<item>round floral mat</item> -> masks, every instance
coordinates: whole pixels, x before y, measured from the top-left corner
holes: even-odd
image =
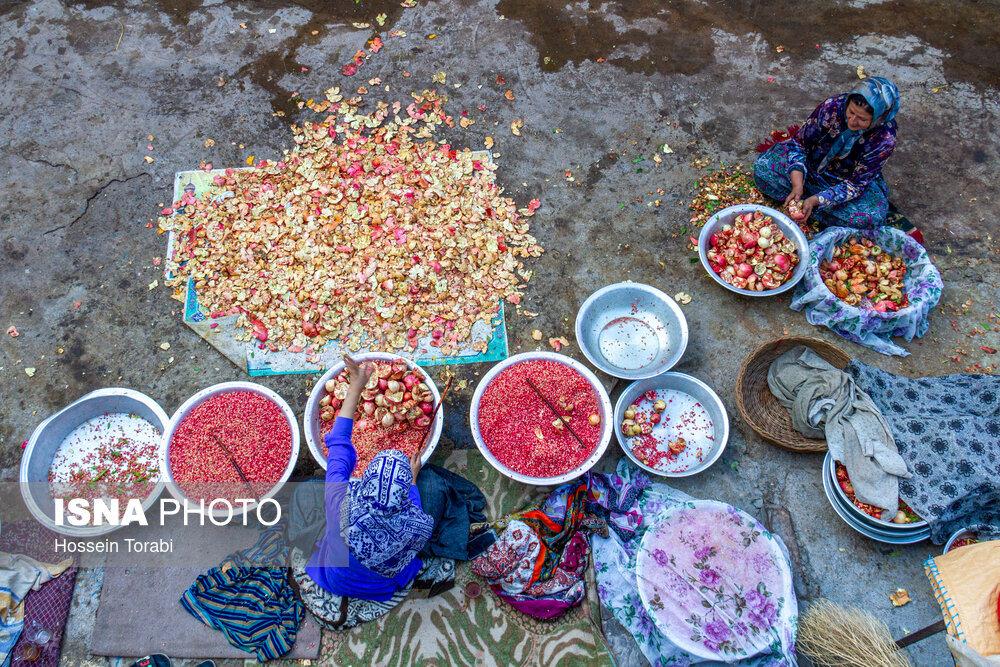
[[[769,647],[776,639],[775,623],[795,600],[790,569],[777,541],[756,519],[727,504],[715,501],[699,500],[680,504],[662,513],[643,537],[636,565],[638,590],[644,607],[662,633],[677,646],[693,655],[727,662],[756,655]]]

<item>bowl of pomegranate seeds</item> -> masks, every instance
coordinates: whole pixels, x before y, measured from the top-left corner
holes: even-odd
[[[968,529],[960,529],[951,535],[945,545],[942,553],[945,554],[954,549],[978,543],[981,541],[975,533]]]
[[[121,517],[129,500],[140,499],[144,512],[157,500],[164,486],[158,464],[160,444],[168,422],[168,415],[154,400],[139,392],[123,388],[106,388],[89,393],[48,418],[38,425],[27,442],[21,461],[19,476],[21,494],[31,514],[46,527],[62,534],[77,537],[93,537],[106,534],[116,529],[118,525],[100,521],[84,526],[71,525],[65,520],[56,524],[56,498],[65,503],[74,498],[82,498],[91,502],[101,498],[109,507],[116,502]]]
[[[579,309],[575,323],[575,333],[581,349],[589,361],[600,370],[615,377],[634,380],[656,376],[668,370],[678,363],[685,352],[688,341],[688,328],[685,316],[676,302],[657,288],[640,283],[622,282],[603,287],[589,296]]]
[[[715,281],[730,291],[749,296],[770,296],[790,290],[804,277],[808,269],[808,241],[798,225],[782,212],[769,207],[753,204],[742,204],[721,210],[711,217],[704,225],[698,239],[699,255],[702,265]]]
[[[588,471],[603,455],[610,441],[612,410],[608,394],[596,376],[581,363],[567,356],[548,352],[528,352],[513,356],[497,364],[487,372],[477,386],[470,406],[470,426],[477,446],[489,463],[504,475],[522,483],[537,485],[557,485],[576,478]]]
[[[409,455],[417,450],[429,430],[430,434],[421,461],[427,464],[435,449],[443,428],[444,408],[439,409],[432,424],[431,417],[440,400],[440,394],[430,375],[409,360],[391,353],[374,352],[355,355],[354,359],[359,362],[374,362],[375,369],[363,392],[354,416],[355,422],[351,440],[357,453],[357,463],[352,477],[359,478],[372,459],[382,450],[395,449]],[[303,427],[307,444],[314,459],[326,470],[327,449],[324,443],[325,435],[332,429],[349,384],[349,376],[342,362],[331,368],[319,378],[310,394],[303,417]]]
[[[689,375],[676,372],[667,372],[659,376],[631,383],[620,395],[615,407],[614,420],[615,434],[623,450],[638,466],[651,473],[668,477],[684,477],[696,474],[710,467],[722,454],[728,441],[729,423],[727,411],[719,396],[705,383]]]
[[[252,382],[236,381],[217,384],[199,391],[184,402],[171,417],[160,451],[160,469],[169,491],[177,500],[195,508],[204,506],[202,513],[217,517],[242,516],[245,511],[253,510],[260,501],[274,496],[290,476],[298,459],[300,435],[294,413],[281,396],[266,387]]]

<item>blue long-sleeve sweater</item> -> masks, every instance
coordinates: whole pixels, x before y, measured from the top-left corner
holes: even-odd
[[[391,578],[378,575],[362,565],[350,553],[346,543],[347,509],[350,476],[356,464],[357,456],[351,441],[353,419],[338,417],[331,432],[324,438],[328,451],[325,500],[327,522],[324,535],[317,543],[306,569],[307,574],[319,585],[333,594],[351,598],[380,601],[389,600],[395,592],[403,588],[414,579],[423,565],[416,557],[398,574]],[[419,492],[415,484],[409,489],[409,498],[417,507],[421,507]]]

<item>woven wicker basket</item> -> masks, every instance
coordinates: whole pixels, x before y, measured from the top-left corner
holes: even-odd
[[[787,409],[780,405],[770,391],[767,382],[767,375],[771,363],[785,352],[800,345],[808,346],[837,368],[843,369],[851,358],[835,346],[822,340],[810,337],[787,337],[769,341],[754,349],[744,361],[738,374],[735,389],[737,408],[743,420],[762,438],[790,451],[801,452],[824,452],[827,448],[826,441],[807,438],[793,428],[790,415]]]

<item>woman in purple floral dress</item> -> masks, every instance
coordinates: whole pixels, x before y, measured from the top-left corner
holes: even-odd
[[[899,108],[899,92],[892,83],[880,76],[863,79],[852,92],[831,97],[816,108],[793,138],[775,145],[758,157],[754,165],[754,178],[759,189],[768,196],[786,202],[801,200],[805,221],[812,217],[823,226],[833,225],[857,228],[869,228],[885,225],[889,206],[888,191],[881,170],[895,148],[897,125],[893,119]]]

